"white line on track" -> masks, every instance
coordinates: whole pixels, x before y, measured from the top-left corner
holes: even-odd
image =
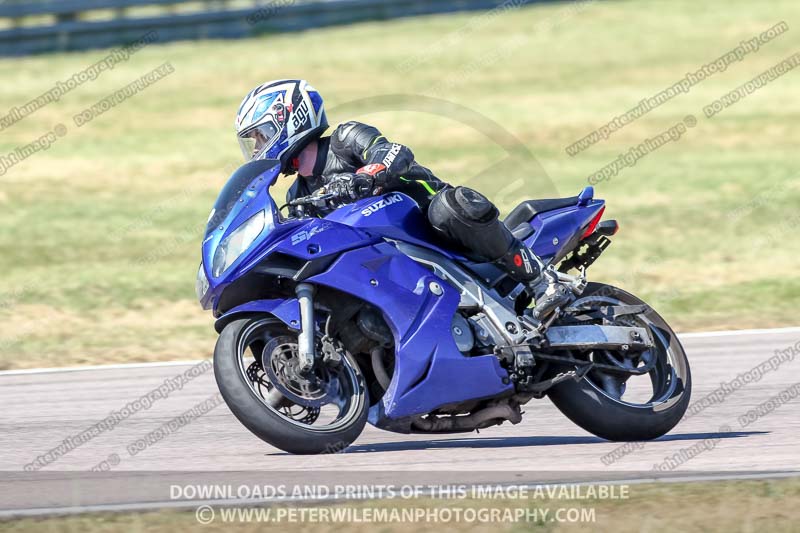
[[[0,376],[20,375],[50,373],[70,372],[94,370],[132,369],[137,368],[183,366],[198,364],[204,360],[186,360],[182,361],[119,364],[105,365],[83,366],[56,368],[41,368],[0,371]],[[732,330],[682,333],[678,335],[680,339],[695,338],[706,338],[759,335],[769,334],[796,333],[800,334],[800,327],[786,327],[784,328],[760,329]]]
[[[0,376],[13,375],[40,374],[49,373],[72,372],[94,370],[130,369],[141,368],[148,368],[195,365],[204,360],[186,360],[184,361],[152,362],[144,363],[132,363],[104,365],[82,366],[54,368],[41,368],[14,370],[0,371]]]
[[[796,333],[800,334],[800,327],[786,327],[784,328],[760,329],[734,330],[702,332],[682,333],[677,335],[681,338],[703,338],[726,337],[739,336],[756,335],[771,334],[792,333]]]

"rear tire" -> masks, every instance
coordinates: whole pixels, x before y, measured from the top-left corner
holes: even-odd
[[[592,372],[580,381],[568,380],[549,390],[548,395],[558,409],[574,423],[598,437],[613,441],[634,441],[653,440],[667,433],[679,423],[688,407],[691,395],[691,374],[687,357],[676,335],[664,319],[648,306],[648,310],[638,317],[649,323],[652,335],[658,344],[660,337],[668,348],[669,362],[679,375],[676,392],[666,400],[652,405],[635,405],[611,398],[599,387],[588,380]],[[595,296],[609,297],[629,305],[638,305],[646,303],[633,295],[615,287],[597,283],[589,283],[582,297]],[[665,352],[658,357],[668,357]]]
[[[266,442],[282,450],[295,454],[337,453],[347,447],[360,435],[367,421],[369,403],[363,377],[355,360],[348,353],[344,358],[354,377],[353,392],[353,407],[348,418],[340,427],[315,429],[310,425],[294,423],[283,416],[275,409],[265,404],[263,399],[257,394],[242,371],[240,364],[243,356],[242,343],[255,326],[265,328],[268,335],[295,335],[278,320],[261,316],[235,320],[226,326],[219,337],[214,352],[214,363],[215,377],[220,391],[226,403],[238,420],[253,433]]]

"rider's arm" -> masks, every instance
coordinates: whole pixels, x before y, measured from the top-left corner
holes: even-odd
[[[375,179],[375,187],[384,190],[402,188],[413,182],[431,193],[440,189],[444,184],[423,167],[414,163],[414,154],[407,146],[387,140],[376,127],[353,121],[340,125],[334,132],[331,139],[331,149],[340,157],[357,167],[355,173],[368,175]]]

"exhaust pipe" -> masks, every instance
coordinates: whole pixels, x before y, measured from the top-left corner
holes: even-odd
[[[417,429],[427,432],[470,431],[498,424],[489,422],[497,419],[509,421],[517,425],[522,419],[521,412],[519,406],[513,407],[507,403],[492,405],[468,415],[441,417],[430,415],[426,418],[420,418],[411,424]]]

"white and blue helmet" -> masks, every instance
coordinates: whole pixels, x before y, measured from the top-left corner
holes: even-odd
[[[246,161],[258,159],[279,159],[284,167],[293,158],[311,141],[319,137],[329,127],[321,95],[306,80],[274,80],[258,86],[245,96],[239,108],[235,122],[235,126],[239,143]]]

